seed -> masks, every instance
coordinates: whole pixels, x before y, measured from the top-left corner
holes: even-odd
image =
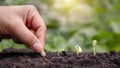
[[[46,57],[46,54],[44,50],[43,49],[40,53],[40,55],[44,57],[45,55]]]

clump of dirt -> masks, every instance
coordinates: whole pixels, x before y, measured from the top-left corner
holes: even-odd
[[[64,50],[64,52],[59,55],[61,56],[57,56],[57,52],[47,52],[47,56],[45,57],[40,56],[40,54],[38,53],[36,53],[29,49],[17,49],[9,48],[11,49],[6,49],[1,52],[0,55],[0,68],[119,68],[120,66],[120,52],[116,52],[112,51],[108,53],[97,53],[94,57],[93,53],[83,53],[77,56],[76,53],[72,52],[65,52]]]

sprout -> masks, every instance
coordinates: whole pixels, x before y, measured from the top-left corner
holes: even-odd
[[[93,47],[94,55],[96,55],[96,49],[95,49],[97,42],[97,40],[93,40],[92,43]]]
[[[81,52],[82,54],[82,48],[78,45],[75,46],[75,47],[77,55],[78,56]]]
[[[60,52],[61,53],[66,50],[62,49],[60,49],[58,52],[58,56],[60,56]]]

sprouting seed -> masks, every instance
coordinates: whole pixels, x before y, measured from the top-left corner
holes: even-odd
[[[60,56],[60,52],[61,53],[66,50],[62,49],[60,49],[58,52],[58,56]]]
[[[96,49],[95,49],[97,42],[97,40],[93,40],[92,42],[94,55],[96,55]]]
[[[75,47],[77,55],[77,56],[82,53],[82,48],[78,45],[75,46]]]

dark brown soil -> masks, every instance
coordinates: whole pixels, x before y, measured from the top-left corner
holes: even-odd
[[[116,52],[112,51],[108,53],[97,53],[95,57],[93,54],[94,53],[82,53],[81,55],[77,56],[76,57],[76,53],[70,52],[64,52],[58,57],[56,52],[47,52],[47,56],[46,57],[42,57],[37,53],[36,53],[29,49],[18,49],[20,50],[10,48],[10,49],[3,50],[0,54],[0,68],[120,68],[120,52]]]

